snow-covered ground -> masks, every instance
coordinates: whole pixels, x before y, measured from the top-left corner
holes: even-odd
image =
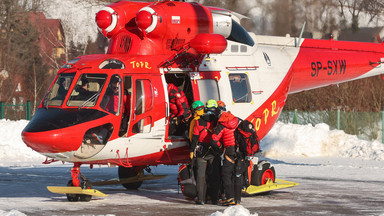
[[[330,130],[326,124],[319,124],[314,127],[310,125],[300,125],[277,123],[261,144],[265,157],[274,164],[278,178],[299,182],[300,186],[275,192],[265,196],[247,197],[243,198],[242,205],[229,208],[207,205],[203,207],[194,205],[189,201],[184,200],[178,189],[176,180],[177,166],[164,166],[154,167],[153,171],[158,174],[169,174],[167,178],[161,180],[145,182],[139,191],[126,191],[120,186],[105,186],[98,189],[110,195],[106,198],[93,200],[88,203],[67,203],[65,196],[50,193],[44,188],[49,185],[63,185],[70,177],[70,164],[61,164],[41,165],[45,158],[27,147],[21,140],[20,133],[28,122],[24,120],[18,121],[0,120],[0,197],[0,215],[68,215],[121,215],[120,209],[128,205],[135,212],[153,215],[166,215],[167,211],[178,214],[186,209],[193,211],[189,215],[275,215],[288,214],[301,215],[325,213],[334,214],[340,209],[339,215],[384,215],[384,203],[383,198],[384,188],[377,185],[384,185],[384,144],[376,141],[372,142],[364,141],[338,130]],[[87,167],[82,168],[82,172],[89,178],[97,181],[115,178],[117,174],[116,168],[96,168],[92,170]],[[293,206],[302,210],[292,210]],[[146,210],[144,206],[153,206]],[[165,212],[160,209],[167,207]]]

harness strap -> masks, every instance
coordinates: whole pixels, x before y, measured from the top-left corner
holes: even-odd
[[[229,156],[225,154],[225,158],[230,162],[233,164],[235,163]]]

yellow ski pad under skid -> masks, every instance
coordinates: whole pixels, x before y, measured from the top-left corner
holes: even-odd
[[[242,192],[248,195],[250,195],[267,192],[270,191],[285,188],[293,187],[299,185],[299,183],[293,182],[288,181],[279,179],[275,179],[275,182],[268,181],[266,184],[258,186],[251,185]]]
[[[109,185],[116,184],[125,184],[137,182],[147,180],[151,180],[160,179],[165,177],[168,175],[139,175],[137,176],[131,177],[118,180],[113,180],[96,182],[92,182],[92,185],[97,186]]]
[[[109,195],[107,195],[97,190],[93,189],[83,189],[79,187],[67,186],[69,187],[51,186],[47,186],[47,188],[50,192],[54,193],[63,194],[81,194],[95,196],[101,197],[105,197]]]

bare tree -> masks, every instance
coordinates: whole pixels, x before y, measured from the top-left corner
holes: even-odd
[[[40,88],[46,87],[45,83],[46,72],[40,53],[35,51],[39,50],[37,43],[39,36],[37,29],[28,21],[28,13],[30,10],[38,8],[38,0],[27,3],[27,1],[20,1],[4,0],[0,2],[0,14],[5,15],[0,18],[1,33],[0,42],[0,69],[8,71],[9,77],[5,83],[1,86],[0,92],[2,100],[8,103],[15,100],[15,91],[18,86],[22,86],[23,94],[18,96],[21,97],[19,102],[24,102],[33,99],[36,101],[42,97],[42,93],[37,90]],[[34,76],[36,76],[39,81],[35,81]],[[39,86],[39,88],[34,88],[34,85]],[[36,102],[32,105],[36,106]]]
[[[369,21],[370,22],[372,21],[381,14],[384,8],[384,4],[382,0],[337,0],[337,2],[339,6],[340,13],[344,18],[346,17],[345,13],[347,12],[348,13],[352,16],[351,21],[351,28],[352,32],[354,32],[358,31],[359,27],[359,19],[361,14],[364,13],[368,14],[370,18]]]

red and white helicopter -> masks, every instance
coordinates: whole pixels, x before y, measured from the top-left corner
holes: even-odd
[[[123,1],[111,4],[96,13],[96,22],[99,30],[111,40],[107,54],[81,56],[68,62],[60,69],[45,98],[31,120],[22,133],[22,140],[32,149],[53,160],[74,163],[71,185],[87,188],[79,179],[80,165],[85,164],[118,165],[120,178],[132,177],[142,172],[145,167],[159,164],[174,165],[189,162],[189,148],[187,140],[180,134],[169,134],[169,103],[167,84],[171,81],[184,91],[190,104],[196,100],[206,101],[212,99],[225,101],[228,109],[236,116],[251,121],[254,125],[261,140],[271,129],[283,108],[288,94],[367,77],[384,73],[384,44],[309,39],[289,37],[261,36],[248,32],[240,25],[240,21],[244,16],[229,10],[213,7],[208,7],[195,3],[165,0],[151,3],[145,2]],[[112,91],[117,92],[118,107],[113,111],[107,106]],[[140,187],[141,181],[122,184],[130,189]],[[263,178],[275,178],[268,166]],[[80,90],[81,86],[87,86],[87,92]],[[78,198],[69,197],[70,201]]]

